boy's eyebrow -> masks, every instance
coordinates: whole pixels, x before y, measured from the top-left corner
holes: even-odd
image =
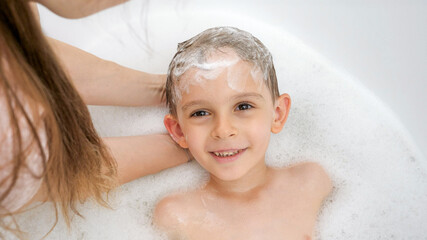
[[[236,95],[229,99],[235,101],[240,99],[249,98],[256,98],[262,100],[264,100],[264,98],[261,94],[257,93],[253,93],[249,92],[250,93],[244,93]],[[201,105],[209,103],[207,102],[209,101],[201,100],[195,100],[187,103],[181,107],[182,111],[184,111],[191,107],[197,105]]]
[[[264,100],[264,98],[261,94],[253,92],[249,92],[247,93],[238,94],[238,95],[232,97],[231,100],[237,100],[243,98],[257,98],[261,100]]]

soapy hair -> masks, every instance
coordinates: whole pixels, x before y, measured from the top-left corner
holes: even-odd
[[[253,64],[253,67],[260,70],[263,75],[263,79],[271,94],[273,103],[279,95],[277,79],[272,56],[270,52],[261,41],[247,32],[233,27],[214,27],[206,30],[188,40],[178,44],[177,51],[169,65],[165,92],[167,105],[171,114],[176,115],[176,105],[179,98],[178,82],[180,81],[180,77],[190,68],[200,66],[206,63],[207,59],[211,54],[226,48],[232,49],[237,54],[239,58]]]
[[[79,215],[76,204],[92,196],[96,201],[104,206],[108,206],[103,194],[117,185],[117,171],[116,163],[96,132],[91,120],[88,109],[60,65],[40,28],[27,0],[0,0],[0,91],[6,101],[7,111],[0,113],[9,116],[10,127],[12,131],[11,139],[13,148],[10,164],[13,164],[13,170],[6,179],[0,182],[1,193],[0,198],[0,239],[4,238],[4,230],[19,233],[19,227],[15,222],[10,220],[14,213],[5,208],[4,201],[15,186],[21,169],[28,168],[26,161],[28,156],[22,139],[23,135],[20,122],[22,117],[30,130],[29,139],[33,139],[33,145],[42,153],[41,158],[43,169],[41,175],[34,175],[34,181],[42,181],[41,187],[48,200],[52,202],[58,217],[58,209],[62,212],[66,222],[69,226],[71,213]],[[47,154],[43,151],[42,142],[37,131],[40,121],[35,121],[40,119],[46,130],[47,144]],[[40,115],[39,109],[43,109],[43,116]],[[26,108],[27,104],[31,109]]]

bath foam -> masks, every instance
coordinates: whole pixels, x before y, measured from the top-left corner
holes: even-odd
[[[253,79],[259,80],[259,85],[262,86],[262,80],[267,81],[272,62],[272,57],[268,49],[253,36],[249,33],[232,27],[221,27],[210,28],[183,42],[178,44],[177,51],[170,63],[168,72],[171,76],[172,81],[180,82],[179,87],[173,89],[172,100],[175,103],[180,100],[182,91],[188,92],[188,84],[201,83],[201,76],[205,79],[214,79],[222,72],[221,69],[234,65],[240,61],[246,61],[251,63],[253,69],[250,72]],[[236,68],[233,72],[228,72],[227,79],[229,87],[239,92],[245,84],[241,84],[241,80],[245,78],[241,74]],[[180,81],[187,78],[181,75],[189,72],[190,68],[194,72],[194,68],[201,70],[192,75],[192,81]],[[225,34],[234,37],[230,38],[223,37]],[[261,72],[263,76],[257,77]]]
[[[188,94],[190,85],[196,85],[205,88],[206,81],[211,81],[217,79],[220,74],[226,73],[227,84],[229,88],[240,93],[245,88],[247,79],[250,77],[253,79],[249,81],[255,81],[256,85],[259,90],[265,86],[262,72],[260,71],[259,67],[254,66],[252,63],[250,67],[240,65],[232,71],[230,69],[231,67],[244,61],[236,56],[233,56],[232,60],[226,60],[216,61],[206,64],[198,64],[193,66],[187,70],[180,76],[175,76],[177,86],[174,90],[175,91],[173,101],[176,105],[182,98],[183,93]]]
[[[175,93],[176,99],[173,101],[177,103],[182,99],[183,92],[188,94],[190,85],[198,85],[203,86],[205,83],[205,81],[216,79],[220,74],[231,66],[235,65],[239,60],[237,57],[233,59],[229,59],[222,61],[215,61],[207,63],[199,64],[194,64],[187,68],[181,75],[175,74],[174,78],[179,79],[177,82],[177,86],[175,89]],[[227,77],[228,84],[232,89],[236,90],[235,84],[239,79]],[[190,77],[186,76],[191,72]]]
[[[158,12],[149,10],[147,35],[154,53],[150,56],[141,48],[138,39],[129,37],[128,28],[105,24],[108,29],[103,36],[93,36],[93,41],[81,47],[99,56],[116,61],[122,64],[149,72],[165,72],[178,43],[210,27],[222,25],[231,25],[250,32],[261,40],[270,50],[273,56],[281,93],[289,93],[293,101],[288,121],[281,133],[273,135],[267,155],[267,164],[275,166],[285,166],[304,161],[317,161],[327,170],[334,182],[334,191],[326,201],[318,220],[317,239],[427,239],[427,230],[421,226],[427,221],[427,179],[426,161],[417,150],[396,118],[376,97],[349,75],[339,71],[331,64],[292,36],[272,27],[243,16],[232,16],[206,12],[201,13],[168,11]],[[70,232],[62,220],[46,239],[162,239],[151,225],[151,217],[156,201],[171,192],[194,188],[203,183],[207,175],[196,162],[187,164],[136,180],[121,187],[111,194],[112,211],[89,202],[79,206],[85,220],[74,216]],[[89,107],[97,129],[102,136],[132,135],[163,132],[162,119],[167,109],[154,108]],[[45,234],[53,220],[54,213],[48,204],[18,216],[23,230],[30,232],[31,239],[37,239]],[[139,29],[139,18],[126,20],[135,25],[134,29]],[[103,16],[99,16],[94,25],[99,26]],[[93,19],[88,19],[83,26],[88,27]]]

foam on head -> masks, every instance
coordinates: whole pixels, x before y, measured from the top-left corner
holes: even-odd
[[[211,54],[216,57],[213,59],[211,58],[202,64],[198,63],[191,64],[191,68],[187,69],[184,73],[174,79],[179,79],[179,81],[175,81],[174,91],[174,95],[173,102],[179,102],[182,96],[182,92],[189,93],[189,85],[198,85],[202,84],[207,80],[213,80],[217,78],[224,70],[236,64],[240,60],[239,57],[234,54],[229,54],[218,52]],[[229,86],[234,89],[235,88],[233,82],[237,81],[238,79],[227,78]]]
[[[269,88],[274,102],[279,95],[276,75],[271,54],[265,46],[256,38],[249,33],[233,27],[218,27],[208,29],[188,40],[178,44],[178,49],[169,66],[168,73],[168,79],[166,85],[166,100],[171,113],[176,114],[175,106],[182,96],[182,91],[188,91],[189,84],[199,84],[208,79],[214,79],[226,68],[235,64],[240,60],[246,61],[254,65],[251,71],[253,79],[263,79],[259,84],[264,83]],[[238,91],[244,83],[240,82],[238,77],[229,75],[228,84],[230,88]],[[199,70],[193,74],[191,79],[186,78],[185,73],[193,68]]]
[[[180,102],[183,93],[189,93],[189,85],[198,85],[204,87],[204,83],[207,81],[211,81],[217,79],[222,74],[226,74],[227,86],[235,91],[240,92],[245,88],[248,75],[255,82],[259,90],[266,84],[259,68],[250,63],[242,64],[242,61],[232,49],[227,48],[225,49],[220,49],[212,53],[205,63],[201,64],[196,64],[187,70],[179,77],[179,81],[175,81],[174,87],[174,102]]]

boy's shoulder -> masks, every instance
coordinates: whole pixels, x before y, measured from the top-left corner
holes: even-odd
[[[290,181],[300,188],[309,193],[318,195],[322,199],[326,197],[330,193],[332,189],[332,182],[329,176],[323,167],[319,164],[315,162],[303,162],[284,168],[278,169],[280,177],[278,178],[287,178],[288,181]]]
[[[187,220],[192,218],[195,213],[195,208],[198,204],[196,195],[198,194],[198,190],[194,191],[186,192],[172,194],[165,197],[158,202],[155,209],[154,214],[154,223],[161,228],[167,229],[169,230],[173,229],[178,230],[181,224]]]

